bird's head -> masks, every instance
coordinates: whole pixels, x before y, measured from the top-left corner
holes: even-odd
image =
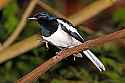
[[[27,19],[29,19],[34,20],[41,24],[45,22],[52,21],[50,20],[56,19],[56,17],[51,15],[46,12],[39,12],[35,14],[31,17]]]
[[[27,19],[38,21],[37,22],[41,25],[40,26],[44,26],[42,28],[40,27],[41,31],[44,36],[49,36],[56,31],[58,27],[58,23],[56,19],[58,17],[54,16],[53,16],[49,14],[46,12],[40,12],[35,14],[31,17]]]

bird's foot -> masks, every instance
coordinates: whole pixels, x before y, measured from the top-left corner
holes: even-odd
[[[48,42],[44,40],[42,41],[41,42],[41,43],[45,43],[46,48],[49,49]]]
[[[60,52],[56,52],[56,56],[58,53]]]
[[[80,53],[76,54],[73,54],[74,58],[74,62],[76,59],[76,57],[81,58],[84,56]]]
[[[47,50],[48,48],[49,50],[48,42],[45,42]]]
[[[73,58],[74,62],[76,59],[75,55]]]
[[[76,59],[77,54],[73,54],[74,57],[73,58],[74,62]]]

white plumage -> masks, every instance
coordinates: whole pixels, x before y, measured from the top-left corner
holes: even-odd
[[[58,23],[59,23],[57,31],[52,34],[51,36],[47,37],[43,36],[43,39],[51,43],[61,49],[60,47],[70,48],[81,44],[81,42],[76,39],[72,36],[67,33],[62,29],[61,25],[65,26],[68,31],[69,29],[69,31],[77,33],[77,34],[80,38],[84,40],[81,36],[77,31],[75,28],[72,28],[74,27],[64,22],[62,21],[64,20],[58,19],[57,18]],[[83,51],[83,52],[93,63],[100,71],[105,71],[105,67],[104,66],[101,62],[90,50],[85,50],[87,51]],[[82,54],[78,54],[78,56],[80,55]]]

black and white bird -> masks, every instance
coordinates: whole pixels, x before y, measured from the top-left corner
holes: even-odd
[[[68,21],[62,18],[61,18],[54,16],[51,15],[46,12],[41,12],[37,13],[30,18],[29,19],[35,20],[41,25],[39,26],[43,26],[41,30],[43,39],[49,43],[54,45],[55,46],[60,49],[66,48],[70,48],[81,44],[81,43],[85,42],[84,38],[80,35],[74,26]],[[89,50],[86,50],[82,52],[93,62],[93,64],[101,71],[105,71],[105,68],[101,61]],[[80,53],[76,54],[73,54],[78,57],[82,57],[82,54]]]

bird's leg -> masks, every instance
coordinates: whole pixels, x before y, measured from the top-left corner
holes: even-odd
[[[43,42],[44,42],[47,49],[49,49],[48,42],[44,40]]]
[[[46,40],[42,40],[44,41],[41,41],[41,43],[45,43],[46,48],[49,49],[48,42]]]
[[[77,54],[73,54],[74,58],[73,56],[74,62],[76,60]]]
[[[42,38],[41,34],[40,37],[37,39],[40,40],[41,43],[45,43],[47,49],[49,49],[48,42]]]
[[[46,48],[49,49],[48,42],[46,40],[45,45],[46,43]]]
[[[57,56],[59,52],[56,52],[56,54]]]
[[[75,62],[76,58],[76,57],[73,58]]]
[[[81,53],[77,53],[79,54],[73,54],[74,58],[74,62],[76,59],[76,57],[78,57],[82,58],[83,57]]]

